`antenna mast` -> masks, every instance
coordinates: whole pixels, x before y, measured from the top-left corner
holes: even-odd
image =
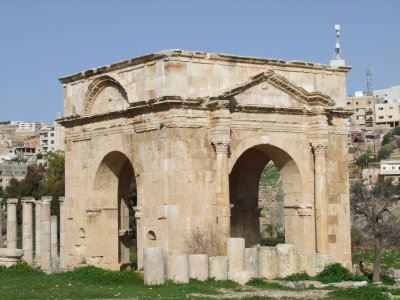
[[[339,24],[335,24],[336,38],[335,53],[334,58],[335,60],[339,60],[340,58],[340,45],[339,41],[340,35],[340,26]]]
[[[335,50],[333,60],[330,61],[330,65],[333,66],[345,66],[345,60],[340,57],[340,45],[339,41],[340,35],[340,26],[339,24],[335,24],[336,38]]]

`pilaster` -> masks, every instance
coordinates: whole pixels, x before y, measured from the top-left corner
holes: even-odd
[[[328,219],[327,210],[326,179],[326,153],[328,142],[326,139],[320,139],[312,142],[311,144],[314,156],[314,191],[315,213],[316,244],[316,252],[319,253],[326,254],[329,252],[328,237]]]

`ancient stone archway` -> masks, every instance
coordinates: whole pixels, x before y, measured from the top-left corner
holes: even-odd
[[[162,246],[168,253],[182,253],[186,251],[186,240],[193,227],[209,224],[227,237],[241,205],[230,207],[241,202],[251,205],[255,200],[255,187],[250,194],[242,192],[246,185],[254,186],[261,169],[270,158],[278,166],[284,183],[285,199],[286,241],[296,245],[300,254],[316,254],[329,255],[347,266],[351,265],[347,153],[347,119],[352,113],[345,109],[345,77],[348,67],[332,67],[319,64],[176,50],[170,50],[143,56],[62,78],[65,98],[65,116],[58,120],[66,129],[66,200],[67,212],[65,266],[77,266],[81,261],[76,257],[84,257],[86,261],[107,268],[118,268],[125,262],[124,239],[119,237],[126,228],[118,212],[118,202],[123,215],[123,201],[129,177],[136,175],[138,203],[136,211],[139,267],[142,265],[142,247]],[[99,247],[104,236],[113,242]],[[93,226],[93,219],[99,214],[99,226]],[[103,221],[108,227],[105,232],[100,230]],[[84,239],[78,235],[81,228],[85,232]]]
[[[128,202],[128,194],[130,185],[134,176],[134,171],[131,162],[123,153],[117,151],[113,151],[104,156],[98,167],[94,179],[92,191],[88,190],[92,195],[87,203],[86,211],[87,221],[87,231],[86,238],[87,242],[86,253],[87,257],[86,259],[87,263],[115,269],[122,268],[130,264],[129,259],[129,211],[133,209]]]
[[[258,199],[259,193],[259,185],[261,174],[265,166],[271,161],[276,165],[279,171],[283,186],[284,196],[285,239],[287,243],[298,245],[299,241],[303,241],[305,238],[301,231],[297,230],[298,225],[298,215],[292,213],[293,207],[302,202],[302,198],[303,187],[300,171],[292,157],[288,155],[285,151],[269,144],[258,145],[246,150],[238,159],[235,163],[230,175],[230,180],[229,184],[230,188],[231,216],[231,233],[237,226],[239,231],[245,229],[244,235],[247,235],[248,246],[252,246],[260,243],[260,228]]]

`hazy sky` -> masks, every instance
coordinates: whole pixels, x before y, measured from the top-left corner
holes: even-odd
[[[333,55],[335,43],[334,23],[341,24],[341,45],[346,64],[354,67],[347,77],[348,95],[357,90],[366,90],[365,72],[368,67],[374,68],[374,90],[400,84],[400,0],[274,0],[226,0],[177,1],[91,0],[0,0],[0,121],[13,120],[52,121],[63,108],[62,86],[58,81],[59,77],[152,52],[167,49],[182,49],[293,60],[302,60],[328,64]]]

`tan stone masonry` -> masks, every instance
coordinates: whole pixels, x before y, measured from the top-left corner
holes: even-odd
[[[111,269],[121,269],[129,263],[128,238],[130,209],[128,202],[129,185],[135,177],[137,189],[137,206],[135,210],[139,267],[142,263],[144,247],[163,247],[166,255],[185,254],[187,234],[196,227],[215,227],[227,240],[233,227],[243,224],[259,239],[258,185],[261,171],[271,159],[280,171],[284,193],[285,240],[295,246],[299,255],[319,253],[327,254],[350,268],[351,264],[347,153],[347,119],[352,112],[345,109],[345,77],[348,67],[332,67],[320,64],[177,50],[167,50],[60,78],[64,88],[64,116],[58,120],[66,129],[66,191],[60,240],[63,250],[60,264],[67,268],[85,263]]]

